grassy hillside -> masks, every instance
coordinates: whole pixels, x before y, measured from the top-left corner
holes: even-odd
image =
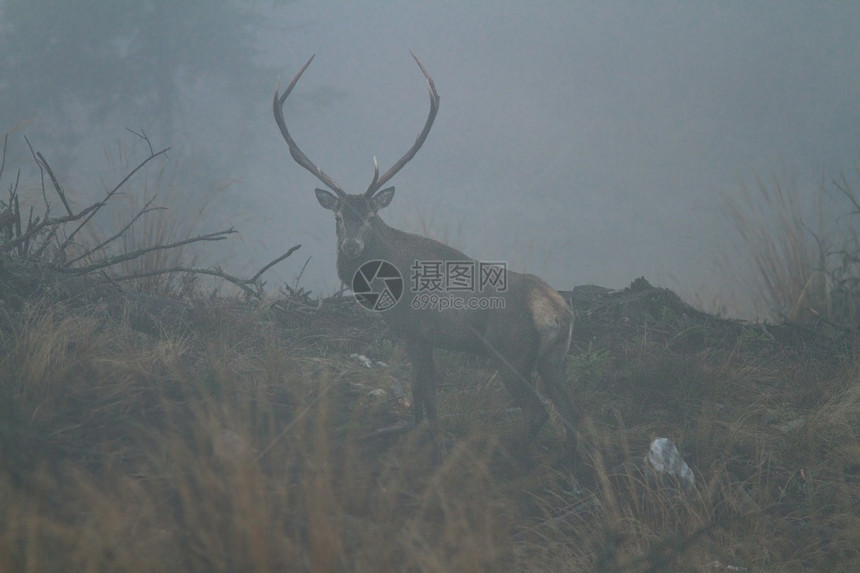
[[[222,298],[188,300],[188,319],[181,325],[140,328],[130,316],[98,303],[5,297],[0,326],[0,570],[221,571],[477,571],[715,571],[851,571],[860,566],[860,385],[858,362],[849,352],[828,356],[770,342],[754,324],[731,339],[711,339],[695,350],[670,344],[657,326],[658,314],[618,313],[616,327],[578,339],[568,361],[573,388],[584,411],[584,464],[573,468],[562,459],[563,432],[558,422],[545,428],[529,457],[520,450],[520,412],[510,409],[503,387],[480,359],[441,353],[444,454],[423,429],[366,439],[370,432],[408,419],[410,369],[403,352],[374,317],[342,308],[290,313]],[[689,492],[650,477],[641,464],[651,439],[671,437],[694,472],[697,486]]]

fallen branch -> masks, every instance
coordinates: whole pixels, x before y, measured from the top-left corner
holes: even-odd
[[[165,154],[169,148],[154,152],[150,142],[146,138],[151,154],[138,164],[99,201],[76,213],[72,208],[63,188],[50,165],[41,152],[35,151],[25,136],[25,141],[40,171],[42,193],[46,211],[42,217],[33,218],[31,213],[26,230],[21,229],[19,212],[14,236],[0,245],[0,252],[10,252],[16,250],[23,259],[28,254],[31,240],[46,232],[48,236],[42,245],[38,247],[34,255],[41,256],[48,244],[57,234],[57,228],[68,223],[80,221],[79,225],[58,245],[57,250],[62,261],[66,249],[77,234],[119,190],[127,182],[141,169],[155,158]],[[46,172],[49,177],[55,190],[66,210],[67,215],[59,217],[51,217],[44,178]],[[17,194],[18,182],[16,181],[14,191],[10,191],[10,210],[12,201],[17,205]],[[5,159],[7,135],[4,139],[3,156],[1,166],[5,167]],[[72,263],[65,262],[64,266]],[[76,257],[73,261],[80,260]]]
[[[109,191],[101,202],[97,203],[98,207],[83,221],[68,236],[60,247],[61,251],[65,249],[71,242],[76,235],[92,218],[97,213],[99,209],[105,205],[107,201],[115,195],[119,189],[141,169],[151,161],[157,157],[165,154],[169,151],[169,147],[163,149],[157,152],[153,153],[151,143],[150,146],[150,155],[142,161],[125,176],[120,182],[116,184],[114,188]],[[150,144],[148,138],[146,143]]]
[[[262,274],[276,264],[284,260],[301,247],[300,243],[294,246],[285,253],[267,264],[250,279],[244,279],[225,272],[218,265],[213,269],[198,267],[177,266],[114,277],[113,280],[117,282],[132,280],[173,273],[186,273],[218,277],[239,287],[249,295],[259,299],[264,295],[263,289],[264,283],[260,281]]]
[[[9,134],[7,132],[4,137],[3,145],[2,150],[2,156],[0,156],[0,178],[2,178],[2,175],[5,168],[6,154],[8,139]]]
[[[112,236],[80,255],[67,262],[67,265],[72,265],[80,260],[90,257],[93,254],[107,247],[111,242],[123,236],[128,229],[141,217],[146,214],[153,211],[167,209],[163,207],[157,207],[149,208],[158,196],[154,195],[135,215],[125,226]]]
[[[84,248],[84,252],[68,255],[67,250],[79,233],[108,202],[117,195],[126,183],[153,160],[167,153],[169,147],[156,152],[146,133],[128,130],[144,141],[148,148],[148,155],[128,172],[98,201],[78,211],[74,209],[61,182],[43,154],[35,150],[28,140],[24,138],[40,173],[44,212],[36,217],[31,206],[26,226],[23,230],[18,200],[19,179],[9,189],[9,203],[0,210],[0,253],[15,252],[20,259],[42,261],[51,246],[50,261],[55,271],[72,275],[84,275],[108,269],[151,253],[179,248],[194,243],[224,240],[237,232],[234,228],[203,234],[164,244],[158,244],[114,255],[105,250],[122,237],[145,215],[162,207],[153,207],[155,196],[151,198],[117,231],[94,246]],[[249,296],[262,300],[264,295],[263,275],[274,266],[292,255],[302,245],[295,245],[286,252],[263,266],[249,279],[227,273],[221,267],[207,268],[180,265],[128,274],[107,273],[108,278],[114,282],[125,281],[173,273],[184,273],[217,277],[238,286]],[[64,216],[52,216],[46,175],[65,209]],[[3,139],[0,157],[0,175],[4,174],[8,134]],[[71,232],[64,236],[64,225],[75,223]],[[300,300],[305,293],[294,293]],[[98,253],[102,254],[101,258],[93,260]]]
[[[402,422],[397,424],[380,428],[360,437],[358,441],[368,441],[400,435],[409,432],[414,426],[414,424],[410,422]]]
[[[57,194],[60,198],[66,210],[67,214],[71,215],[73,212],[63,189],[53,171],[40,152],[36,152],[37,163],[42,167],[43,167],[48,174],[51,180]]]
[[[262,267],[249,281],[250,282],[256,284],[260,279],[263,274],[273,266],[287,258],[300,248],[302,244],[297,244],[291,248],[285,253]],[[260,282],[260,289],[264,285]]]
[[[0,245],[0,251],[8,252],[25,243],[50,227],[55,227],[67,223],[77,221],[103,206],[103,203],[99,202],[88,207],[76,214],[60,217],[46,217],[40,221],[38,217],[30,222],[27,230],[14,239]]]
[[[226,239],[228,235],[238,232],[232,227],[226,230],[200,235],[186,239],[162,245],[156,245],[117,255],[103,259],[99,262],[81,267],[62,267],[60,271],[77,274],[85,274],[102,269],[124,262],[138,258],[151,252],[175,248],[197,242],[218,241]]]

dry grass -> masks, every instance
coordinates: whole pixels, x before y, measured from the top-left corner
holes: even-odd
[[[860,240],[854,224],[860,208],[851,180],[844,174],[830,182],[824,174],[817,186],[810,188],[800,185],[793,173],[774,176],[768,180],[757,178],[753,189],[745,189],[741,199],[729,201],[725,210],[740,238],[743,252],[748,253],[754,270],[751,290],[756,296],[756,306],[765,310],[765,315],[781,320],[809,323],[825,320],[843,327],[856,328],[858,319],[857,306],[860,296],[860,258]]]
[[[408,370],[395,350],[389,369],[369,369],[334,351],[321,358],[307,342],[310,323],[298,333],[223,300],[220,307],[209,304],[189,331],[148,337],[92,308],[75,311],[33,304],[22,315],[6,317],[0,340],[0,388],[3,406],[0,428],[0,570],[223,571],[499,571],[594,571],[719,570],[731,565],[750,570],[851,570],[860,564],[860,446],[860,367],[850,362],[837,369],[743,352],[681,358],[641,345],[627,354],[593,349],[571,358],[571,370],[582,379],[578,394],[590,418],[584,427],[587,467],[571,469],[559,460],[562,436],[557,425],[544,430],[530,462],[517,453],[518,416],[494,417],[488,411],[505,406],[504,392],[478,361],[446,355],[441,409],[452,441],[441,459],[434,443],[421,430],[389,441],[362,442],[361,434],[407,415],[397,400],[373,397],[368,391],[392,384],[392,374]],[[697,489],[684,493],[647,475],[639,462],[656,435],[672,436],[697,474]],[[698,388],[669,409],[655,407],[684,380]]]
[[[583,412],[583,465],[575,468],[561,458],[563,433],[559,424],[547,425],[528,456],[520,450],[520,413],[511,411],[505,391],[481,360],[440,352],[440,396],[445,452],[423,428],[391,439],[362,440],[368,432],[406,419],[409,409],[396,390],[411,372],[402,352],[372,325],[321,314],[283,318],[221,298],[198,301],[188,325],[143,331],[102,307],[73,308],[31,300],[20,309],[0,303],[0,571],[821,571],[860,570],[860,361],[856,356],[829,360],[782,352],[756,340],[757,328],[733,344],[708,344],[709,332],[702,333],[703,349],[684,355],[652,336],[628,339],[644,325],[625,324],[602,341],[574,351],[567,365]],[[834,277],[852,297],[852,251],[828,268],[828,256],[840,254],[823,234],[812,236],[795,188],[760,182],[756,209],[736,208],[732,214],[757,267],[760,293],[778,315],[795,319],[834,312]],[[658,435],[672,438],[695,473],[697,487],[687,492],[645,470],[641,458]],[[110,248],[128,251],[189,236],[198,211],[182,220],[151,213]],[[166,278],[136,285],[151,292],[178,295],[197,293]],[[164,170],[140,182],[142,192],[182,188]],[[125,272],[164,269],[179,261],[154,257]],[[390,366],[367,368],[349,357],[356,350]],[[131,199],[122,224],[142,208]],[[192,252],[170,254],[189,264]]]
[[[817,224],[810,225],[810,206],[806,205],[794,177],[775,177],[770,180],[757,179],[754,190],[745,190],[743,200],[729,203],[727,212],[752,260],[755,269],[754,290],[771,315],[792,320],[808,318],[811,313],[821,312],[826,303],[826,293],[823,245],[816,244],[816,235],[822,231]],[[815,194],[819,199],[819,209],[824,190],[820,188]]]
[[[202,223],[212,206],[233,182],[227,181],[204,193],[193,191],[194,185],[189,180],[189,174],[195,172],[194,165],[190,166],[174,159],[159,165],[157,169],[148,170],[126,183],[122,196],[113,204],[109,205],[88,230],[90,235],[88,243],[101,244],[121,230],[122,234],[93,256],[99,257],[129,253],[186,240],[198,234]],[[136,258],[118,263],[115,272],[121,276],[132,276],[169,268],[200,266],[204,254],[223,253],[214,260],[220,264],[227,258],[226,247],[222,242],[217,249],[204,250],[200,244],[190,244],[175,248],[152,250]],[[130,281],[132,287],[148,293],[182,297],[194,294],[198,277],[176,273],[147,276]],[[129,172],[139,161],[145,142],[138,139],[130,144],[119,142],[115,148],[105,150],[105,161],[118,178]]]

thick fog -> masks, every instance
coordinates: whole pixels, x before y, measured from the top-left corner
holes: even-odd
[[[206,26],[231,27],[205,18],[141,32],[130,23],[114,29],[103,14],[107,50],[132,53],[140,45],[160,45],[162,66],[183,58],[159,93],[173,93],[168,117],[140,105],[137,97],[115,98],[103,114],[94,104],[137,79],[146,91],[154,68],[129,69],[121,79],[109,70],[79,70],[96,94],[66,93],[66,74],[78,64],[74,56],[59,61],[50,51],[62,35],[81,33],[72,22],[52,28],[39,50],[8,41],[15,2],[0,2],[1,49],[0,94],[17,99],[0,104],[0,131],[26,135],[48,158],[55,158],[68,187],[83,195],[120,172],[109,160],[120,146],[141,146],[125,128],[144,129],[157,147],[172,146],[169,161],[181,190],[171,206],[179,218],[205,204],[200,230],[234,224],[242,235],[228,245],[217,243],[207,255],[235,274],[250,273],[298,242],[303,248],[267,275],[273,291],[281,279],[293,283],[309,256],[300,284],[324,296],[336,291],[334,216],[319,206],[312,190],[322,184],[292,160],[271,115],[271,98],[278,81],[286,85],[311,54],[317,55],[286,104],[286,122],[305,153],[349,192],[363,192],[371,180],[375,155],[384,171],[409,148],[424,123],[429,107],[426,82],[409,54],[412,49],[431,73],[441,97],[440,113],[422,151],[395,177],[396,199],[382,214],[388,224],[446,241],[476,259],[508,261],[509,268],[536,273],[560,290],[587,283],[620,288],[641,276],[711,310],[723,304],[732,313],[749,313],[750,300],[743,284],[750,263],[725,212],[726,201],[762,178],[794,174],[798,187],[814,194],[819,177],[855,172],[860,148],[860,3],[787,1],[657,2],[248,2],[234,4],[243,36],[234,48],[252,54],[248,61],[228,57],[234,47]],[[11,71],[41,80],[42,88],[64,81],[38,98],[20,92]],[[183,11],[166,2],[137,2],[149,10],[177,10],[161,21],[183,17]],[[208,51],[221,59],[196,72],[191,54]],[[25,161],[29,153],[22,143],[10,158]],[[69,2],[87,11],[99,3]],[[12,66],[25,56],[36,64]]]

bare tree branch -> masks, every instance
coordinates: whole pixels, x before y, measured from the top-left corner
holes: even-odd
[[[60,250],[64,250],[71,242],[75,236],[106,203],[130,178],[147,164],[158,156],[166,154],[170,148],[168,147],[154,153],[152,153],[128,173],[114,188],[109,191],[101,202],[97,203],[98,207],[71,232],[62,245],[60,245]]]
[[[10,192],[10,208],[12,207],[12,203],[14,203],[14,214],[17,237],[21,235],[22,227],[21,229],[20,207],[18,195],[18,190],[20,179],[20,171],[18,169],[14,186]]]
[[[213,269],[198,267],[190,267],[178,266],[118,276],[111,279],[118,282],[174,273],[187,273],[212,276],[225,280],[239,287],[247,294],[256,298],[262,298],[263,292],[260,278],[265,271],[288,257],[301,247],[300,243],[292,247],[284,254],[263,266],[252,278],[246,279],[227,273],[217,266]]]
[[[175,248],[197,242],[218,241],[226,239],[228,235],[238,232],[232,227],[226,230],[196,236],[162,245],[156,245],[117,255],[103,259],[95,263],[81,267],[68,267],[59,270],[75,274],[85,274],[137,258],[151,252]]]
[[[45,171],[43,166],[39,160],[34,149],[26,136],[23,137],[29,149],[34,161],[39,168],[40,174],[40,179],[43,201],[45,204],[45,218],[48,218],[50,214],[50,202],[48,201],[45,183]]]
[[[396,424],[377,429],[358,438],[362,442],[401,435],[408,432],[414,428],[414,423],[410,422],[403,422]]]
[[[167,208],[161,207],[148,208],[156,199],[158,195],[154,195],[134,216],[125,226],[112,236],[80,255],[67,262],[66,264],[70,266],[79,261],[90,256],[94,253],[103,249],[112,242],[124,235],[127,230],[142,216],[150,212],[158,210],[164,210]]]
[[[66,251],[76,236],[123,186],[139,171],[156,158],[167,153],[169,147],[156,152],[144,131],[137,132],[130,129],[128,131],[146,142],[150,153],[108,191],[102,199],[75,213],[61,184],[42,153],[36,151],[25,137],[32,156],[40,171],[42,195],[46,211],[36,217],[31,206],[26,228],[22,230],[18,193],[19,175],[9,192],[10,199],[8,207],[1,213],[0,230],[6,229],[7,238],[0,245],[0,252],[16,251],[21,258],[41,258],[49,247],[56,245],[56,271],[76,275],[83,275],[103,270],[144,256],[150,253],[168,250],[199,242],[220,241],[237,232],[234,228],[198,235],[164,244],[158,244],[115,255],[106,254],[99,260],[91,260],[96,253],[102,252],[115,241],[123,236],[145,215],[163,207],[151,207],[158,195],[149,199],[122,228],[83,253],[66,261]],[[267,271],[293,254],[302,245],[295,245],[286,252],[263,266],[251,278],[242,278],[226,272],[219,267],[209,268],[182,265],[127,274],[109,273],[110,281],[125,281],[173,273],[184,273],[213,276],[236,285],[249,296],[262,300],[264,296],[262,277]],[[45,181],[46,172],[67,213],[58,217],[51,216]],[[56,239],[67,223],[76,223],[75,227],[61,243]],[[0,160],[0,175],[5,167],[7,136],[4,140]]]
[[[67,216],[53,218],[48,216],[40,221],[38,217],[34,220],[32,220],[26,231],[8,243],[0,245],[0,250],[7,252],[28,241],[42,231],[49,227],[79,220],[85,217],[102,206],[104,202],[98,202],[84,209],[79,213]]]
[[[852,192],[844,174],[843,173],[841,180],[833,179],[832,181],[835,187],[853,204],[854,208],[853,214],[860,214],[860,204]]]
[[[126,130],[138,137],[144,140],[147,144],[149,148],[150,155],[154,155],[154,149],[152,145],[151,141],[142,129],[141,129],[139,133],[127,127]]]
[[[40,152],[36,152],[36,156],[41,166],[43,166],[50,178],[56,192],[60,198],[69,215],[73,214],[71,207],[60,184],[48,162]]]
[[[296,278],[295,287],[292,288],[295,293],[299,288],[299,283],[305,271],[308,264],[311,259],[311,256],[308,256],[303,265],[299,273]]]
[[[5,167],[7,148],[8,139],[9,135],[7,132],[4,137],[2,151],[2,159],[0,159],[0,177],[1,179]]]
[[[4,235],[3,239],[5,243],[21,233],[20,210],[17,193],[20,180],[20,171],[19,169],[14,183],[10,185],[8,203],[4,209],[0,211],[0,231],[4,231]],[[4,156],[3,160],[5,163],[5,140],[4,143]],[[0,174],[2,174],[2,166],[0,166]]]
[[[289,249],[287,252],[280,256],[261,268],[250,280],[251,282],[256,283],[265,272],[272,267],[287,258],[300,248],[302,244],[297,244]]]
[[[41,245],[37,248],[32,257],[37,260],[42,257],[44,252],[50,244],[55,237],[57,233],[57,227],[52,227],[45,238]],[[25,252],[27,252],[28,248],[27,246],[22,247]]]

